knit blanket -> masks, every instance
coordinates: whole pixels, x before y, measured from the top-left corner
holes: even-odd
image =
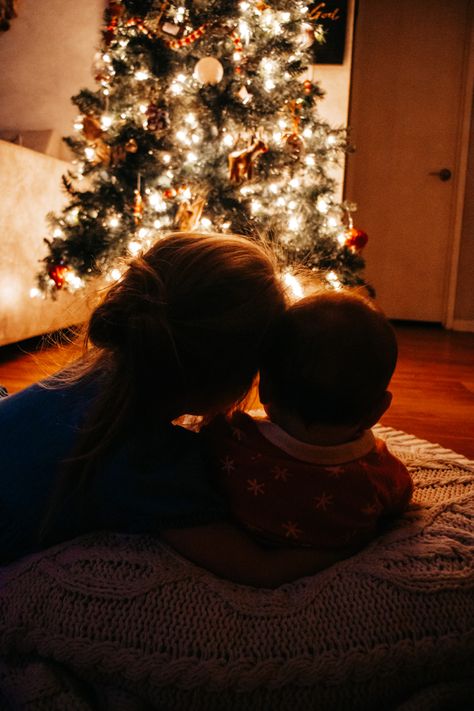
[[[149,537],[93,534],[28,558],[2,571],[0,593],[0,708],[6,710],[78,710],[243,711],[372,710],[427,711],[474,708],[474,559],[473,555],[474,463],[452,452],[389,428],[377,427],[376,432],[407,465],[415,482],[414,503],[394,527],[357,555],[318,574],[272,590],[259,590],[222,581],[180,557],[162,543]]]

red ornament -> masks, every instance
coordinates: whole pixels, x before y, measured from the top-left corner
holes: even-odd
[[[138,189],[134,191],[135,198],[134,196],[133,213],[134,221],[137,226],[141,222],[144,210],[144,202],[141,194]]]
[[[368,241],[368,236],[365,231],[354,228],[350,228],[347,232],[347,237],[345,243],[346,246],[354,249],[358,251],[362,250],[366,245]]]
[[[65,265],[58,264],[60,265],[55,265],[50,268],[48,273],[50,278],[53,280],[57,288],[58,289],[62,288],[65,282],[67,274],[70,268]]]
[[[309,80],[305,80],[303,83],[304,92],[309,95],[312,91],[313,89],[313,85],[311,81]]]

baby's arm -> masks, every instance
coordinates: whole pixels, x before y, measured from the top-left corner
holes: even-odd
[[[281,585],[318,572],[354,554],[356,549],[340,549],[333,551],[324,551],[307,548],[281,548],[267,549],[262,547],[237,527],[226,523],[216,523],[184,529],[169,529],[162,532],[162,539],[186,558],[216,575],[241,584],[257,587],[275,588]]]

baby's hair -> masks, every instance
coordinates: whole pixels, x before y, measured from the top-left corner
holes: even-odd
[[[397,345],[395,333],[383,313],[372,300],[357,291],[347,290],[336,291],[324,289],[295,303],[275,323],[268,336],[261,364],[261,377],[269,384],[275,404],[299,415],[306,424],[351,425],[360,423],[376,404],[387,388],[396,365]]]

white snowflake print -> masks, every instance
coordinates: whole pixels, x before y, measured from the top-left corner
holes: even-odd
[[[247,480],[248,485],[247,490],[255,496],[257,496],[265,493],[265,485],[264,483],[260,483],[255,479]]]
[[[288,469],[284,467],[279,466],[275,466],[271,471],[276,481],[281,481],[286,482],[288,479],[290,475]]]
[[[227,456],[226,455],[225,459],[221,460],[221,469],[227,473],[227,474],[231,474],[235,469],[235,462],[231,457]]]
[[[333,495],[328,495],[324,492],[322,492],[321,496],[314,498],[314,509],[326,511],[331,505],[333,500]]]
[[[302,533],[302,531],[296,522],[288,521],[281,526],[285,529],[285,536],[288,538],[298,539]]]

